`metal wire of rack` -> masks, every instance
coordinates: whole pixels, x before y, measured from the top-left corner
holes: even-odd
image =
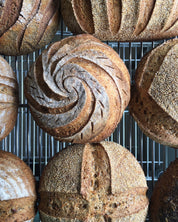
[[[46,133],[36,125],[31,115],[24,93],[24,79],[33,62],[34,62],[43,49],[42,49],[27,55],[21,56],[4,56],[11,66],[16,74],[19,85],[19,105],[17,121],[13,130],[4,140],[0,141],[0,150],[10,151],[19,157],[30,166],[36,179],[38,188],[40,176],[44,167],[52,156],[57,152],[65,148],[68,144],[57,141],[51,136]],[[149,199],[153,190],[155,182],[158,178],[168,166],[171,161],[178,157],[178,150],[159,144],[146,137],[138,127],[137,124],[130,115],[127,108],[123,114],[123,118],[114,132],[107,140],[116,142],[127,148],[134,155],[141,165],[144,171],[149,189],[147,194]],[[121,57],[126,65],[130,73],[132,82],[133,84],[135,71],[139,62],[145,53],[146,53],[164,41],[156,41],[152,42],[133,42],[129,43],[123,42],[104,42],[113,48]],[[58,41],[72,35],[72,33],[65,26],[62,21],[60,27],[55,36],[54,41]],[[38,217],[35,221],[39,221]]]

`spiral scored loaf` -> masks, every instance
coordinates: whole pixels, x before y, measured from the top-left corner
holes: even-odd
[[[178,80],[177,76],[178,64],[178,39],[174,39],[166,42],[157,47],[143,57],[136,71],[135,80],[135,84],[132,88],[131,96],[131,100],[129,106],[130,112],[136,121],[143,132],[152,139],[159,143],[177,148],[178,148]]]
[[[0,53],[6,55],[15,55],[26,54],[41,48],[51,41],[54,35],[57,30],[59,22],[59,0],[4,0],[0,0]]]
[[[161,221],[170,222],[176,222],[178,217],[178,157],[176,160],[172,162],[163,174],[161,175],[156,183],[151,199],[150,206],[150,212],[151,218],[153,222],[163,222]]]
[[[101,40],[108,41],[144,41],[160,39],[173,37],[178,35],[178,0],[123,0],[125,1],[117,0],[61,0],[61,13],[63,16],[64,21],[71,31],[75,33],[81,33],[85,32],[93,35]]]
[[[140,165],[132,154],[128,150],[116,143],[112,142],[103,142],[96,144],[75,144],[59,152],[49,161],[42,174],[40,181],[40,186],[39,190],[41,199],[39,209],[42,221],[76,221],[101,222],[103,221],[122,222],[126,221],[139,222],[145,221],[148,205],[148,200],[146,196],[147,186],[145,176]]]
[[[90,35],[85,34],[73,37],[69,37],[53,44],[43,51],[42,55],[38,58],[32,67],[25,80],[25,94],[29,104],[33,117],[41,128],[61,141],[66,141],[75,143],[98,142],[109,136],[113,132],[121,118],[125,108],[128,104],[130,97],[130,77],[127,69],[123,62],[115,51],[110,47]]]
[[[30,168],[19,158],[11,153],[0,150],[0,155],[0,221],[6,221],[10,222],[19,221],[33,221],[35,214],[35,204],[36,198],[35,181]]]
[[[10,66],[4,58],[0,56],[0,141],[6,137],[10,132],[13,128],[16,122],[18,111],[18,85],[16,77],[11,67]]]

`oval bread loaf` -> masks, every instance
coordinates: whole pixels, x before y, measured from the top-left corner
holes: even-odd
[[[63,17],[65,23],[73,33],[79,34],[80,33],[88,33],[93,35],[101,40],[106,41],[149,41],[159,39],[169,38],[178,35],[178,4],[177,0],[107,0],[61,0],[61,13]]]
[[[35,206],[36,196],[35,185],[35,181],[30,168],[20,159],[12,153],[6,152],[1,150],[0,153],[0,221],[6,221],[10,222],[19,221],[27,221],[32,222],[35,216]]]
[[[136,71],[135,80],[135,84],[132,88],[131,99],[129,107],[130,108],[130,112],[136,121],[143,132],[152,139],[159,143],[173,147],[178,148],[178,80],[177,76],[178,66],[178,39],[174,39],[166,42],[157,47],[143,57]]]
[[[10,133],[14,126],[16,122],[18,111],[18,85],[16,77],[11,67],[8,63],[4,58],[0,56],[0,141],[3,139]]]
[[[84,34],[73,37],[69,37],[53,44],[43,51],[42,55],[38,58],[32,67],[25,80],[25,93],[32,115],[40,127],[60,141],[66,141],[75,143],[98,142],[108,137],[113,132],[121,118],[125,108],[127,107],[130,97],[130,77],[127,69],[125,65],[118,55],[113,49],[92,36]]]
[[[51,41],[54,35],[57,30],[59,22],[59,0],[4,0],[0,2],[0,53],[6,55],[17,55],[26,54],[41,48]]]
[[[70,146],[56,154],[48,163],[43,172],[40,181],[40,186],[39,190],[41,198],[39,209],[42,221],[62,221],[67,222],[77,221],[100,222],[104,221],[125,222],[123,221],[141,222],[145,221],[148,205],[148,200],[146,196],[147,186],[145,176],[140,165],[132,154],[128,150],[113,142],[103,142],[96,144],[77,144]]]
[[[161,175],[156,183],[155,187],[152,194],[150,205],[150,212],[151,218],[153,222],[160,222],[164,221],[169,222],[176,222],[178,218],[178,157],[176,160],[172,162],[163,174]]]

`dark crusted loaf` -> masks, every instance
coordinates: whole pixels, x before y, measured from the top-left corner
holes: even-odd
[[[57,30],[59,21],[59,0],[32,0],[28,1],[24,0],[4,0],[0,2],[0,54],[9,55],[15,55],[26,54],[41,48],[51,41],[54,35]]]
[[[0,150],[0,155],[0,221],[5,222],[16,222],[14,221],[21,222],[27,221],[29,222],[33,221],[35,214],[35,204],[36,198],[35,181],[30,168],[20,159],[16,156],[11,153]]]
[[[108,137],[113,132],[121,118],[125,108],[126,108],[130,99],[130,77],[127,69],[125,65],[118,55],[113,49],[92,36],[85,34],[66,38],[49,46],[36,61],[32,67],[25,80],[25,93],[32,115],[41,128],[61,141],[67,141],[75,143],[98,142]]]
[[[83,33],[83,32],[91,34],[103,41],[147,41],[159,39],[169,38],[178,35],[178,7],[177,0],[107,0],[61,0],[61,12],[63,16],[64,21],[71,31],[75,33]]]
[[[39,209],[42,221],[59,221],[70,222],[74,221],[97,222],[103,222],[107,221],[118,222],[128,221],[137,222],[144,222],[146,217],[148,204],[148,200],[146,196],[147,186],[145,176],[140,165],[129,151],[121,146],[113,142],[102,142],[97,144],[73,145],[55,155],[49,162],[42,173],[39,190],[41,198]]]
[[[4,139],[11,131],[13,128],[16,122],[18,110],[18,85],[17,80],[15,74],[10,66],[4,58],[0,56],[0,140]]]
[[[178,80],[177,76],[178,66],[178,39],[174,39],[168,41],[161,45],[157,47],[143,57],[136,71],[135,80],[135,84],[132,88],[130,106],[130,111],[136,121],[143,132],[152,139],[159,143],[177,148],[178,148]]]
[[[150,206],[150,212],[151,218],[153,222],[177,222],[178,218],[178,158],[170,164],[168,168],[160,177],[156,183],[151,199]]]

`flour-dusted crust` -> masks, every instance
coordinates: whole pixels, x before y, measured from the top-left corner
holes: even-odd
[[[130,112],[136,121],[143,132],[152,139],[159,143],[177,148],[178,148],[178,105],[178,81],[177,77],[178,63],[178,39],[174,39],[166,42],[157,47],[143,57],[136,71],[135,80],[135,84],[132,88],[132,93],[131,100],[129,105],[130,109]]]
[[[61,0],[61,12],[63,16],[64,21],[71,31],[75,33],[81,33],[81,30],[86,33],[92,34],[101,40],[106,41],[148,41],[167,38],[173,37],[178,35],[178,4],[177,0],[123,0],[86,0],[67,0],[67,6],[66,4],[66,0]],[[79,27],[76,29],[75,27]]]
[[[152,195],[150,205],[150,212],[151,218],[153,222],[165,221],[172,222],[176,221],[178,217],[178,158],[169,164],[169,166],[165,171],[159,178],[155,185]]]
[[[5,0],[1,1],[0,8],[0,53],[6,55],[17,55],[26,54],[41,48],[51,41],[55,34],[57,30],[59,22],[59,0],[36,0],[32,1],[20,0]]]
[[[113,132],[120,120],[124,111],[128,104],[130,99],[130,77],[127,69],[124,63],[113,49],[92,36],[87,34],[84,34],[73,37],[69,37],[53,44],[43,51],[42,55],[38,58],[32,67],[25,80],[25,93],[32,115],[40,127],[60,141],[66,141],[75,143],[98,142],[108,137]]]
[[[0,221],[7,221],[11,222],[16,221],[32,221],[35,215],[35,203],[36,199],[35,180],[32,173],[31,169],[20,159],[12,153],[6,152],[1,150],[0,153],[0,210]]]
[[[13,128],[16,122],[18,111],[18,85],[16,77],[11,67],[3,57],[0,57],[0,140],[4,139],[11,131]]]
[[[69,222],[88,221],[98,222],[105,221],[113,221],[122,222],[126,221],[141,222],[145,220],[148,206],[148,200],[146,196],[147,186],[145,176],[141,167],[132,154],[128,150],[113,142],[101,142],[103,143],[77,145],[77,144],[70,146],[56,154],[49,162],[42,173],[39,190],[41,198],[39,209],[41,217],[44,221],[71,221]]]

